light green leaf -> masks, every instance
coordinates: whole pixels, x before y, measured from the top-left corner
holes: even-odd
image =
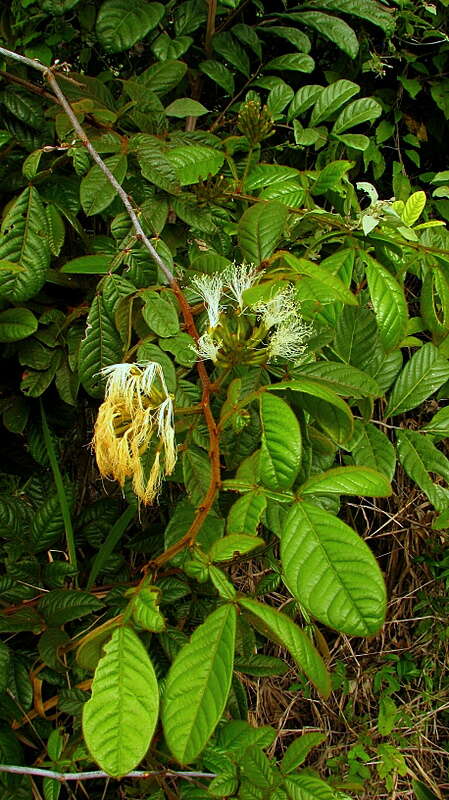
[[[92,696],[83,709],[83,735],[88,748],[95,761],[110,775],[117,778],[134,769],[148,750],[158,720],[159,693],[156,675],[146,650],[132,628],[122,627],[115,630],[110,641],[104,646],[105,654],[99,661],[92,684]]]
[[[260,454],[260,477],[263,484],[272,489],[290,489],[298,474],[301,462],[302,446],[301,433],[299,423],[294,413],[286,402],[280,398],[265,392],[260,399],[260,417],[262,425],[262,444]]]
[[[231,684],[234,655],[236,624],[236,608],[231,605],[223,605],[210,614],[207,618],[194,632],[190,640],[178,653],[168,673],[162,708],[162,720],[166,742],[172,754],[180,764],[188,764],[195,760],[204,748],[221,717],[225,708]]]
[[[199,69],[213,81],[226,91],[228,95],[233,95],[234,91],[234,76],[230,70],[218,61],[211,59],[206,61],[200,62]]]
[[[428,342],[414,353],[401,372],[394,385],[385,414],[387,416],[393,416],[416,407],[424,401],[449,379],[449,361],[441,355],[439,351],[432,343]]]
[[[319,12],[315,11],[310,11],[288,15],[297,21],[315,29],[323,36],[331,41],[352,59],[356,58],[359,49],[359,45],[357,37],[353,29],[342,19]]]
[[[280,768],[283,774],[287,774],[293,771],[302,764],[311,750],[326,740],[326,735],[317,731],[302,734],[292,741],[288,747],[281,761]]]
[[[389,271],[368,254],[364,253],[363,257],[370,294],[379,329],[380,340],[386,352],[397,348],[406,334],[408,322],[408,308],[403,289]]]
[[[0,297],[5,297],[14,303],[27,300],[37,293],[44,285],[50,260],[50,251],[46,235],[46,219],[44,207],[36,188],[32,186],[23,191],[7,212],[2,222],[0,234],[0,267]],[[17,266],[18,271],[8,269],[8,261]]]
[[[341,134],[357,125],[373,120],[380,116],[382,112],[382,107],[375,99],[367,97],[358,99],[349,104],[342,110],[334,124],[332,131],[335,134]]]
[[[346,135],[341,135],[337,137],[339,141],[346,145],[348,147],[358,150],[363,151],[367,150],[370,144],[370,138],[362,134],[348,134]],[[377,219],[376,222],[377,225]]]
[[[298,495],[303,495],[319,493],[331,493],[372,497],[386,497],[391,495],[392,491],[390,483],[383,474],[369,467],[359,466],[346,466],[342,467],[336,467],[312,476],[298,489]]]
[[[208,109],[206,108],[199,102],[189,98],[179,98],[170,103],[165,109],[165,115],[179,118],[183,118],[191,116],[194,117],[198,117],[208,113]]]
[[[385,474],[390,481],[392,479],[395,471],[396,461],[395,449],[385,434],[372,423],[363,423],[355,419],[354,428],[353,444],[351,444],[351,452],[355,463],[359,466],[363,466],[370,467]]]
[[[220,151],[211,147],[195,144],[176,147],[167,152],[166,157],[174,166],[179,180],[182,186],[196,183],[200,180],[206,179],[209,175],[214,176],[222,167],[224,160],[224,154]]]
[[[299,669],[306,674],[322,696],[327,697],[330,692],[330,677],[322,658],[306,633],[288,616],[272,607],[249,598],[242,598],[238,601],[240,606],[248,613],[253,624],[268,638],[286,648],[290,653]]]
[[[0,342],[10,342],[22,340],[33,334],[38,329],[38,322],[34,314],[28,308],[12,308],[0,312]]]
[[[267,391],[276,391],[284,389],[290,389],[301,394],[301,404],[330,436],[338,443],[343,443],[352,436],[353,428],[353,416],[349,407],[333,390],[323,385],[317,380],[310,378],[302,377],[296,380],[283,382],[267,387]]]
[[[80,186],[80,200],[83,210],[88,217],[99,213],[105,210],[111,203],[116,195],[116,191],[98,165],[96,163],[89,171],[86,176],[82,178]],[[127,169],[127,156],[118,154],[105,159],[104,163],[109,169],[120,184],[122,183],[126,175]]]
[[[426,196],[424,191],[417,191],[410,196],[406,202],[404,210],[401,215],[403,221],[408,227],[416,223],[425,207],[426,203]]]
[[[99,275],[106,274],[111,270],[111,262],[112,260],[110,255],[89,255],[87,256],[83,256],[70,260],[63,265],[60,271],[67,274],[95,274]]]
[[[251,491],[241,497],[232,505],[227,518],[227,530],[230,534],[234,533],[239,534],[243,533],[248,534],[255,535],[263,513],[267,503],[265,495],[259,491]]]
[[[367,636],[378,632],[384,621],[386,604],[386,592],[382,575],[375,559],[365,542],[346,524],[330,513],[306,501],[294,505],[289,511],[281,537],[281,558],[288,587],[295,597],[312,615],[325,624],[341,632],[357,636]]]
[[[336,800],[336,795],[333,789],[329,785],[319,778],[305,772],[298,775],[291,775],[285,781],[285,787],[290,800]]]
[[[327,361],[319,361],[314,363],[302,365],[297,371],[297,374],[312,378],[318,380],[321,385],[329,388],[338,395],[345,397],[357,398],[366,397],[377,397],[381,396],[382,392],[376,381],[368,374],[350,365],[339,362]]]
[[[161,3],[147,3],[140,0],[134,0],[132,4],[125,0],[105,0],[99,9],[96,26],[96,32],[100,43],[106,52],[115,53],[130,49],[135,43],[144,39],[148,32],[156,27],[164,15],[165,9]]]
[[[317,125],[328,119],[345,103],[353,96],[360,91],[360,87],[355,83],[345,79],[340,79],[327,87],[320,92],[315,103],[309,123],[313,126]]]
[[[213,545],[208,554],[208,556],[211,562],[217,562],[226,561],[233,558],[235,554],[244,554],[266,543],[262,538],[244,533],[234,533],[217,540]]]
[[[161,337],[171,337],[176,335],[179,331],[179,324],[178,315],[174,306],[170,301],[156,291],[152,290],[145,290],[141,295],[145,305],[142,310],[142,314],[145,321],[151,330]]]
[[[302,53],[290,53],[288,54],[284,54],[273,59],[267,63],[265,68],[268,70],[285,71],[296,71],[306,73],[310,73],[314,70],[315,64],[314,60],[309,55]]]
[[[288,210],[284,204],[274,202],[254,204],[244,212],[238,224],[238,242],[244,258],[256,265],[260,264],[271,256],[275,249],[283,232],[288,214]]]

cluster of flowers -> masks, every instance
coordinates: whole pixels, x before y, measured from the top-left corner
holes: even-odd
[[[177,453],[175,438],[173,401],[168,391],[161,365],[155,362],[117,364],[104,368],[101,374],[106,377],[105,398],[99,410],[94,433],[93,444],[101,476],[115,479],[123,487],[127,478],[131,479],[134,492],[144,505],[152,503],[158,494],[164,477],[172,473],[176,463]],[[283,288],[271,298],[250,308],[245,307],[243,293],[255,283],[258,277],[255,268],[244,264],[234,266],[222,274],[195,276],[191,284],[203,300],[206,309],[209,325],[198,341],[196,351],[199,359],[211,359],[215,364],[220,357],[232,357],[232,347],[237,348],[240,360],[234,363],[264,363],[278,357],[296,361],[303,355],[311,328],[303,321],[293,288]],[[242,322],[236,334],[229,335],[229,328],[236,320]]]
[[[222,329],[226,322],[226,311],[233,311],[255,317],[256,327],[252,329],[247,343],[255,349],[262,346],[268,362],[276,358],[298,361],[305,351],[311,328],[303,319],[293,286],[283,288],[271,298],[246,308],[243,297],[244,292],[255,284],[258,278],[258,274],[254,266],[243,263],[233,265],[222,273],[196,276],[192,279],[191,284],[203,300],[207,313],[209,325],[207,330],[200,338],[197,348],[198,357],[205,360],[211,359],[215,364],[223,347]]]

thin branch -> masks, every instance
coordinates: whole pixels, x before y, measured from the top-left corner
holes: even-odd
[[[90,771],[78,773],[65,773],[41,768],[0,764],[0,772],[24,775],[30,775],[53,779],[63,783],[67,781],[82,781],[96,779],[103,779],[112,777],[107,773],[100,770]],[[135,778],[142,779],[157,776],[185,778],[199,778],[212,779],[216,777],[215,773],[162,770],[155,770],[153,771],[132,771],[124,775],[121,779]]]
[[[44,97],[51,102],[59,105],[58,100],[50,93],[46,91],[43,87],[37,86],[26,80],[20,77],[8,72],[0,70],[0,77],[11,83],[15,83],[25,88],[29,91],[40,96]]]

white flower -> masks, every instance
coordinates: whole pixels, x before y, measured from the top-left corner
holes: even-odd
[[[294,318],[300,316],[300,307],[295,297],[295,290],[293,286],[289,286],[279,292],[269,300],[258,303],[254,308],[256,312],[261,318],[261,322],[268,330],[276,325],[281,325],[292,317]]]
[[[307,341],[311,334],[312,326],[304,322],[300,316],[290,316],[276,327],[271,337],[268,348],[269,358],[281,358],[296,361],[302,356],[307,346]]]
[[[244,309],[243,295],[244,291],[251,287],[257,281],[257,271],[254,265],[243,262],[242,264],[235,263],[225,271],[223,276],[226,284],[230,292],[238,304],[241,311]]]
[[[203,299],[208,315],[210,328],[214,328],[218,325],[220,314],[223,309],[220,305],[220,301],[224,286],[224,278],[222,274],[215,274],[211,275],[199,275],[192,278],[191,283]]]
[[[222,344],[221,339],[214,340],[210,333],[205,333],[198,339],[197,345],[194,349],[199,359],[204,360],[211,360],[215,363]]]

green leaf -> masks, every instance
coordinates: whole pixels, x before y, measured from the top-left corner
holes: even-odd
[[[359,45],[357,37],[353,29],[342,19],[319,12],[312,11],[288,15],[297,21],[302,23],[315,29],[323,36],[331,41],[352,59],[356,58],[359,49]]]
[[[371,364],[377,365],[377,356],[380,345],[378,341],[378,331],[375,317],[372,311],[366,308],[346,306],[343,310],[337,322],[334,347],[337,354],[342,360],[362,370],[369,370],[370,373],[376,371],[371,369]],[[376,378],[380,386],[382,386],[380,378],[378,375]]]
[[[122,627],[115,630],[110,641],[104,646],[105,654],[98,663],[92,686],[92,696],[83,709],[83,735],[91,755],[101,768],[114,777],[119,777],[134,769],[147,752],[157,723],[159,706],[159,690],[154,670],[146,650],[132,628]]]
[[[7,633],[30,632],[37,634],[41,632],[45,626],[42,618],[34,608],[28,608],[24,607],[17,610],[14,614],[6,616],[0,617],[0,633]]]
[[[243,774],[253,785],[263,790],[271,787],[274,781],[274,770],[267,757],[257,745],[251,745],[245,749],[241,762],[241,766]]]
[[[338,395],[345,397],[357,398],[366,397],[379,397],[382,392],[376,381],[368,374],[352,366],[338,362],[328,361],[319,361],[314,363],[302,365],[298,370],[298,375],[309,377],[318,381],[321,385],[329,388]]]
[[[424,191],[417,191],[410,196],[406,202],[405,207],[401,215],[403,222],[408,226],[413,225],[419,218],[426,205],[426,196]]]
[[[62,589],[56,589],[44,595],[38,604],[38,609],[49,625],[62,625],[73,620],[78,619],[101,609],[103,605],[96,597],[86,592],[76,590]]]
[[[245,182],[245,190],[252,192],[263,188],[269,186],[270,188],[290,180],[297,180],[300,176],[299,171],[294,168],[275,164],[266,164],[262,163],[255,166],[250,172]]]
[[[391,495],[392,490],[389,482],[383,474],[368,467],[358,466],[336,467],[312,476],[298,489],[298,494],[303,495],[319,493],[331,493],[372,497],[387,497]]]
[[[284,54],[273,59],[267,63],[265,68],[268,70],[285,71],[296,71],[306,73],[310,73],[314,70],[315,64],[314,60],[309,55],[302,53],[290,53],[288,54]]]
[[[0,296],[5,297],[15,303],[27,300],[37,293],[44,285],[50,260],[50,252],[46,236],[46,219],[44,207],[36,188],[32,186],[23,191],[7,212],[2,222],[0,234],[0,262],[11,262],[19,267],[19,272],[13,270],[9,271],[7,263],[0,271]]]
[[[116,190],[110,183],[106,176],[96,163],[89,171],[86,176],[82,178],[80,186],[80,200],[83,210],[87,216],[98,214],[106,209],[111,203],[116,195]],[[127,156],[118,154],[104,160],[104,162],[119,183],[123,183],[127,170]]]
[[[312,749],[326,740],[326,734],[318,732],[310,732],[303,734],[294,740],[288,747],[281,761],[280,768],[283,773],[287,774],[293,771],[304,762],[307,756]]]
[[[153,92],[162,96],[166,94],[177,86],[184,76],[187,70],[187,64],[177,60],[169,60],[154,64],[138,76],[136,82],[141,84]]]
[[[12,308],[0,312],[0,342],[10,342],[22,340],[33,334],[38,329],[38,322],[34,314],[28,308]]]
[[[92,274],[101,275],[106,274],[111,270],[112,260],[110,255],[90,255],[86,256],[83,256],[70,260],[63,265],[60,271],[67,274]]]
[[[286,648],[294,660],[299,669],[308,677],[323,697],[328,697],[331,688],[329,674],[321,657],[308,636],[290,617],[272,607],[259,602],[253,599],[240,597],[238,601],[240,606],[248,613],[253,624],[268,638]]]
[[[179,331],[179,324],[178,315],[173,304],[162,295],[155,291],[151,290],[145,290],[141,295],[145,304],[142,310],[142,315],[150,329],[154,331],[158,336],[165,337],[175,336]]]
[[[165,350],[173,354],[177,362],[183,366],[192,367],[197,359],[195,351],[195,344],[193,338],[187,334],[182,332],[172,337],[162,338],[159,342],[160,346]]]
[[[234,77],[231,71],[218,61],[211,59],[209,60],[200,62],[199,69],[213,81],[226,91],[226,94],[233,95],[234,91]]]
[[[346,304],[354,305],[358,305],[357,299],[338,276],[331,274],[325,267],[303,258],[299,258],[289,253],[284,252],[283,256],[288,265],[295,269],[299,273],[310,276],[324,285],[329,292],[338,300]]]
[[[341,135],[337,137],[339,141],[346,145],[348,147],[358,150],[363,151],[367,150],[370,144],[370,140],[367,136],[360,134],[348,134],[346,135]]]
[[[369,255],[365,253],[363,257],[370,294],[379,329],[380,340],[386,352],[397,348],[406,334],[408,322],[408,308],[403,289],[389,271]]]
[[[167,386],[169,392],[174,394],[176,390],[176,371],[172,359],[156,345],[149,342],[145,342],[140,345],[137,351],[137,359],[144,362],[150,361],[154,361],[160,364],[163,370],[164,376]]]
[[[86,332],[80,346],[79,355],[79,378],[85,389],[92,396],[100,399],[103,395],[103,388],[99,374],[102,368],[116,363],[120,363],[122,359],[122,344],[119,334],[106,310],[102,295],[97,295],[93,299],[87,320]]]
[[[52,204],[48,204],[45,209],[46,217],[46,231],[48,244],[53,255],[58,256],[64,243],[65,235],[65,226],[61,215],[56,207]]]
[[[264,544],[264,540],[262,538],[244,533],[234,533],[217,540],[213,545],[208,554],[208,556],[211,562],[217,562],[226,561],[233,558],[235,554],[244,554]]]
[[[215,34],[212,41],[212,48],[218,53],[227,61],[231,64],[240,72],[248,78],[250,73],[250,63],[249,58],[245,50],[235,38],[228,32]]]
[[[289,107],[287,118],[290,121],[301,115],[311,107],[317,100],[324,88],[320,85],[313,84],[309,85],[306,85],[300,88],[296,93]]]
[[[143,177],[156,186],[170,193],[175,194],[180,191],[180,185],[175,167],[163,150],[161,141],[154,136],[142,133],[131,136],[129,144],[130,151],[135,153],[139,163]]]
[[[284,785],[290,800],[336,800],[336,796],[334,791],[329,785],[319,778],[304,771],[304,773],[289,776],[285,781]]]
[[[274,34],[289,41],[289,43],[295,46],[300,52],[309,53],[311,49],[311,43],[309,38],[301,31],[296,28],[285,26],[267,26],[263,25],[259,30],[261,34]]]
[[[418,406],[449,379],[449,361],[441,356],[439,351],[432,343],[428,342],[418,350],[406,364],[395,383],[393,388],[385,414],[387,416],[393,416]]]
[[[315,103],[310,120],[310,125],[315,126],[330,118],[337,110],[353,96],[360,91],[360,87],[355,83],[345,79],[341,79],[331,84],[320,92]]]
[[[449,505],[449,490],[433,481],[429,473],[435,473],[445,479],[449,484],[449,461],[435,446],[428,436],[418,432],[407,430],[399,430],[397,434],[397,447],[399,460],[408,476],[415,482],[426,495],[437,511],[445,512]]]
[[[437,795],[432,791],[422,782],[416,779],[412,779],[412,784],[415,800],[438,800]]]
[[[426,423],[422,430],[427,433],[432,435],[432,437],[444,438],[449,435],[449,405],[440,409],[432,418],[428,423]]]
[[[350,103],[342,110],[334,124],[332,130],[333,134],[341,134],[357,125],[373,120],[380,116],[382,112],[382,107],[375,99],[367,97],[358,99]]]
[[[260,417],[262,425],[262,443],[260,455],[260,475],[262,483],[270,489],[290,489],[298,474],[301,464],[302,444],[301,433],[299,423],[294,413],[286,402],[280,398],[264,392],[260,399]],[[288,437],[284,434],[288,430]]]
[[[191,116],[194,117],[198,117],[208,113],[208,109],[206,108],[199,102],[189,98],[179,98],[168,105],[165,109],[165,115],[178,118],[183,118]]]
[[[238,224],[238,242],[244,258],[258,266],[272,255],[282,235],[288,215],[288,210],[284,204],[273,202],[259,203],[248,208],[243,214]]]
[[[324,430],[338,443],[343,443],[352,436],[353,428],[353,417],[349,407],[334,391],[323,385],[316,379],[302,377],[297,380],[283,382],[267,387],[268,391],[275,391],[286,389],[301,393],[300,401],[302,406],[316,419]]]
[[[322,194],[331,189],[337,189],[342,179],[351,168],[354,163],[344,160],[332,161],[324,167],[318,175],[317,179],[313,187],[312,192],[317,195]]]
[[[390,481],[393,477],[396,465],[396,458],[395,449],[385,434],[372,423],[363,423],[355,419],[353,443],[351,446],[351,452],[355,463],[359,466],[364,466],[369,467],[385,474]]]
[[[320,8],[324,8],[342,13],[347,13],[368,21],[382,29],[386,34],[391,35],[395,28],[395,17],[393,9],[388,8],[375,0],[320,0]]]
[[[58,496],[57,494],[50,494],[39,507],[33,516],[31,530],[32,542],[34,546],[34,551],[37,552],[48,549],[56,544],[64,532],[64,520]]]
[[[98,13],[96,28],[96,33],[101,45],[107,53],[117,53],[129,49],[137,42],[145,38],[148,32],[156,27],[164,15],[165,11],[164,6],[160,3],[147,3],[140,0],[136,0],[131,4],[126,0],[106,0],[102,4]]]
[[[258,490],[249,492],[241,497],[232,505],[227,518],[227,531],[231,534],[246,534],[255,535],[257,530],[267,503],[265,495]]]
[[[288,587],[295,597],[316,618],[330,627],[342,632],[357,636],[367,636],[378,632],[384,621],[386,605],[386,592],[382,575],[375,559],[365,542],[347,525],[332,514],[307,502],[302,502],[294,505],[289,511],[281,537],[281,558]]]
[[[209,459],[203,451],[191,447],[184,452],[182,461],[184,481],[189,498],[195,507],[199,506],[207,492],[211,479],[211,465]]]
[[[190,640],[179,652],[171,666],[167,677],[162,709],[162,720],[166,742],[172,754],[180,764],[188,764],[195,760],[204,748],[221,717],[225,708],[231,685],[234,654],[236,623],[236,608],[231,605],[223,605],[210,614],[207,618],[194,632]]]
[[[179,182],[182,186],[192,184],[205,179],[209,176],[214,176],[222,167],[224,160],[224,154],[218,150],[202,145],[196,144],[192,144],[187,146],[181,146],[171,149],[167,154],[168,160],[174,165]]]

